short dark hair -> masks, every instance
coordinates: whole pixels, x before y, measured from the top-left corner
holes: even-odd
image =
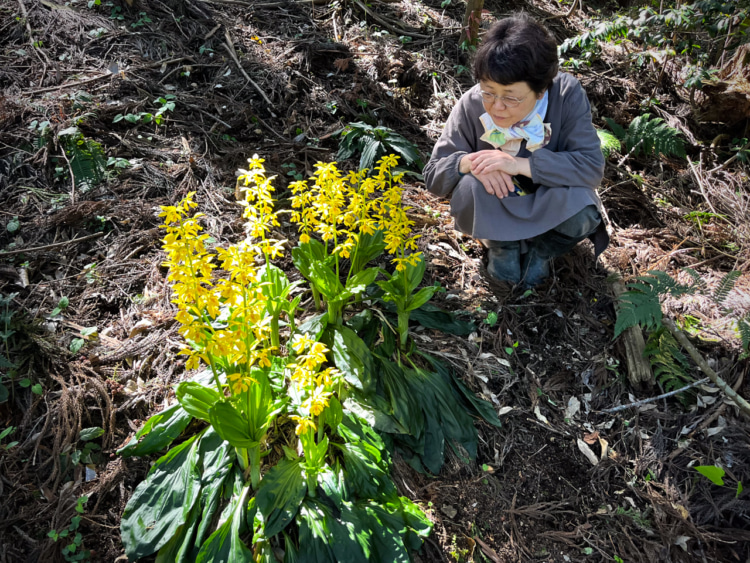
[[[547,28],[524,13],[497,21],[487,32],[476,54],[474,65],[474,74],[477,81],[488,80],[505,85],[520,82],[526,82],[536,94],[541,94],[550,86],[558,71],[558,57],[556,41]]]

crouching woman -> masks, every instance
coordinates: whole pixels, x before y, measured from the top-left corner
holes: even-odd
[[[596,190],[603,176],[604,162],[598,137],[592,124],[590,104],[580,83],[571,75],[558,72],[557,44],[546,28],[525,15],[502,19],[491,27],[476,54],[473,71],[478,83],[463,95],[453,110],[424,170],[425,185],[434,195],[451,197],[451,212],[458,230],[479,239],[487,249],[489,275],[501,281],[533,287],[549,276],[551,258],[567,253],[585,237],[594,242],[597,257],[606,247],[609,239],[601,220],[601,201]]]

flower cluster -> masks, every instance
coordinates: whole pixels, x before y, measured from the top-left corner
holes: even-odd
[[[299,414],[290,417],[297,422],[296,435],[303,435],[308,429],[317,430],[313,418],[319,416],[328,407],[334,386],[340,382],[340,373],[336,368],[330,367],[320,370],[321,366],[326,363],[326,355],[330,350],[322,343],[314,340],[306,334],[296,336],[292,348],[296,354],[295,362],[287,365],[291,372],[291,380],[297,391],[303,399],[300,405]]]
[[[239,187],[244,188],[245,199],[239,203],[244,207],[243,216],[246,220],[246,231],[249,237],[258,239],[257,248],[267,259],[273,259],[283,255],[283,241],[268,238],[272,229],[279,226],[277,214],[274,210],[273,187],[272,183],[276,176],[266,177],[263,164],[264,160],[255,155],[248,161],[249,165],[248,170],[240,169],[237,181]]]
[[[309,242],[311,234],[315,233],[326,243],[333,241],[332,253],[341,258],[349,258],[361,235],[373,235],[377,229],[384,232],[388,252],[395,256],[393,260],[398,270],[405,269],[404,264],[417,262],[422,253],[407,254],[407,251],[417,251],[416,236],[410,236],[414,222],[409,220],[402,202],[403,189],[401,185],[403,174],[392,175],[392,170],[397,164],[399,158],[393,154],[381,158],[376,167],[377,174],[368,178],[368,170],[362,170],[343,176],[334,163],[317,163],[312,187],[305,180],[294,182],[289,186],[293,194],[291,220],[299,226],[301,244]]]

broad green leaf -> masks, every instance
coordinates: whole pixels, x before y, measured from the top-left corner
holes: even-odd
[[[362,514],[360,518],[364,521],[366,526],[372,531],[371,539],[372,551],[371,561],[381,563],[409,563],[410,559],[402,538],[406,530],[406,525],[401,511],[395,503],[377,503],[369,501],[356,503]]]
[[[256,446],[259,440],[254,438],[250,433],[247,420],[234,406],[227,402],[218,402],[209,409],[209,416],[210,422],[218,434],[225,440],[235,447],[246,448]]]
[[[184,409],[191,415],[197,418],[205,421],[209,421],[209,409],[218,402],[222,400],[222,395],[215,389],[193,381],[187,381],[179,384],[176,389],[176,395],[177,399]]]
[[[251,498],[249,504],[247,498],[250,488],[248,484],[243,490],[240,495],[233,498],[229,517],[208,539],[201,548],[196,559],[196,563],[244,563],[253,561],[253,553],[241,539],[241,535],[244,531],[248,511],[255,512],[255,500]]]
[[[723,468],[712,465],[708,466],[695,466],[694,469],[710,480],[713,484],[720,486],[724,486],[724,482],[723,478],[725,474],[725,470]]]
[[[351,413],[367,421],[371,426],[379,431],[394,434],[408,434],[408,430],[401,425],[396,419],[387,413],[390,409],[386,401],[376,395],[372,395],[363,400],[359,400],[349,396],[345,401],[343,407]]]
[[[175,404],[148,419],[144,425],[124,447],[116,452],[125,457],[134,456],[145,456],[159,451],[166,447],[180,435],[192,418],[179,404]]]
[[[406,269],[401,274],[406,276],[407,285],[409,293],[412,293],[418,286],[421,282],[424,276],[426,265],[423,257],[418,260],[416,266],[409,263],[406,264]]]
[[[395,492],[395,487],[388,473],[388,466],[377,449],[364,441],[346,443],[340,446],[344,459],[344,473],[347,485],[361,497],[377,499]]]
[[[86,428],[81,430],[79,436],[79,440],[84,441],[89,441],[97,438],[103,435],[105,431],[99,427],[92,427],[90,428]]]
[[[374,391],[374,365],[372,355],[368,347],[356,333],[347,327],[337,325],[334,329],[332,350],[336,366],[341,372],[348,383],[368,395]]]
[[[266,537],[270,538],[283,530],[296,516],[299,506],[305,496],[307,488],[299,462],[295,462],[282,458],[263,478],[256,493],[255,497],[258,510],[263,514],[265,523],[264,527]]]
[[[458,390],[462,396],[470,405],[474,409],[468,409],[470,413],[480,417],[487,422],[499,428],[502,425],[492,404],[485,400],[480,398],[465,385],[445,364],[430,356],[421,354],[430,362],[437,372],[445,379],[449,379]]]
[[[378,268],[368,268],[353,275],[348,281],[345,288],[354,295],[364,292],[369,285],[373,283],[378,274]]]
[[[298,246],[292,249],[292,261],[295,266],[306,279],[311,280],[313,273],[310,265],[315,262],[325,262],[327,257],[325,246],[317,239],[311,238],[308,242],[299,244]]]
[[[411,311],[418,308],[422,306],[431,299],[434,294],[438,289],[437,287],[431,286],[429,287],[425,287],[421,289],[416,293],[412,295],[408,301],[406,308],[407,311]]]
[[[442,310],[436,306],[426,303],[419,308],[410,312],[410,320],[418,323],[426,328],[435,329],[447,333],[459,336],[465,336],[477,330],[475,325],[471,322],[463,321],[456,319],[455,315]]]
[[[127,556],[131,560],[139,559],[155,552],[168,542],[186,521],[200,493],[201,481],[197,466],[198,456],[198,439],[199,435],[195,435],[170,451],[158,460],[151,469],[145,481],[139,484],[129,501],[122,516],[121,525],[121,535]]]
[[[341,423],[343,415],[343,410],[341,404],[335,395],[330,397],[328,407],[322,412],[319,424],[326,424],[330,427],[332,431],[335,431],[339,424]]]
[[[310,280],[327,301],[334,300],[344,291],[344,287],[338,277],[332,269],[324,263],[318,262],[312,262],[310,265],[311,275]]]
[[[299,526],[301,551],[299,555],[300,563],[314,562],[359,563],[369,561],[370,549],[369,541],[370,533],[365,527],[350,503],[342,501],[340,513],[335,516],[330,506],[318,500],[306,498],[301,505],[297,520]]]
[[[200,547],[208,535],[208,530],[214,525],[213,518],[218,508],[223,487],[228,480],[235,456],[233,449],[210,427],[201,438],[199,449],[199,458],[203,467],[201,479],[201,492],[199,500],[194,506],[184,525],[180,527],[174,537],[158,551],[156,563],[191,563],[196,560]]]
[[[382,254],[385,248],[384,236],[382,230],[377,230],[371,235],[362,233],[358,240],[356,253],[352,254],[351,265],[352,271],[357,272],[361,271],[370,261]]]
[[[380,359],[378,363],[380,378],[386,397],[391,409],[388,414],[392,414],[409,434],[417,438],[421,437],[424,427],[424,418],[420,395],[414,393],[408,382],[403,368],[388,360]]]
[[[315,340],[319,340],[328,324],[328,313],[324,311],[324,313],[307,318],[304,322],[297,327],[297,332],[300,334],[308,334]]]

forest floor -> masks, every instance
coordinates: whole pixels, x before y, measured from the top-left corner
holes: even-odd
[[[186,376],[160,246],[158,206],[172,204],[194,190],[213,239],[234,242],[243,236],[241,213],[234,196],[236,173],[255,152],[265,160],[280,195],[295,175],[310,176],[315,162],[335,160],[339,130],[349,122],[366,121],[387,126],[418,145],[426,161],[454,102],[472,85],[469,55],[457,46],[464,4],[453,1],[335,2],[155,0],[86,6],[86,2],[17,1],[0,4],[0,291],[4,354],[18,366],[14,373],[2,366],[2,381],[12,393],[0,406],[0,431],[13,427],[0,444],[0,563],[63,561],[60,548],[47,534],[68,527],[79,496],[88,495],[79,532],[94,561],[125,561],[118,528],[122,509],[150,466],[147,459],[120,459],[114,452],[171,397],[172,386]],[[720,133],[742,137],[742,128],[696,120],[686,95],[671,74],[680,70],[652,65],[636,71],[616,49],[594,65],[575,72],[589,94],[598,128],[606,115],[624,126],[642,112],[642,100],[659,99],[651,110],[686,135],[689,160],[610,155],[601,190],[613,243],[597,264],[588,241],[554,264],[554,278],[532,291],[497,287],[485,276],[481,246],[453,229],[448,203],[428,194],[419,180],[407,180],[407,194],[428,262],[427,283],[439,282],[447,291],[436,295],[435,304],[475,322],[478,330],[465,339],[426,329],[413,335],[422,346],[451,363],[469,387],[494,404],[504,425],[500,429],[478,422],[480,444],[477,459],[468,463],[451,454],[439,476],[421,475],[397,459],[394,476],[401,492],[427,511],[435,529],[414,561],[510,562],[521,561],[746,561],[750,555],[750,499],[735,492],[738,480],[750,485],[750,424],[712,385],[697,386],[691,393],[609,413],[603,411],[661,393],[658,385],[631,386],[623,346],[614,337],[613,272],[628,281],[655,268],[685,279],[681,267],[695,268],[710,289],[731,269],[743,272],[724,304],[740,315],[750,310],[747,273],[750,262],[747,167],[712,142]],[[681,321],[710,365],[742,395],[750,396],[747,366],[728,314],[705,296],[665,301],[666,314]],[[521,7],[547,23],[560,41],[577,33],[589,11],[565,14],[555,2],[486,0],[483,26]],[[110,164],[99,181],[74,182],[64,146],[70,136],[98,142]],[[727,471],[725,488],[713,485],[691,466],[718,464]],[[100,438],[84,443],[79,431],[96,426],[105,430]],[[173,101],[159,125],[142,117]],[[686,369],[685,379],[704,377],[695,366]]]

